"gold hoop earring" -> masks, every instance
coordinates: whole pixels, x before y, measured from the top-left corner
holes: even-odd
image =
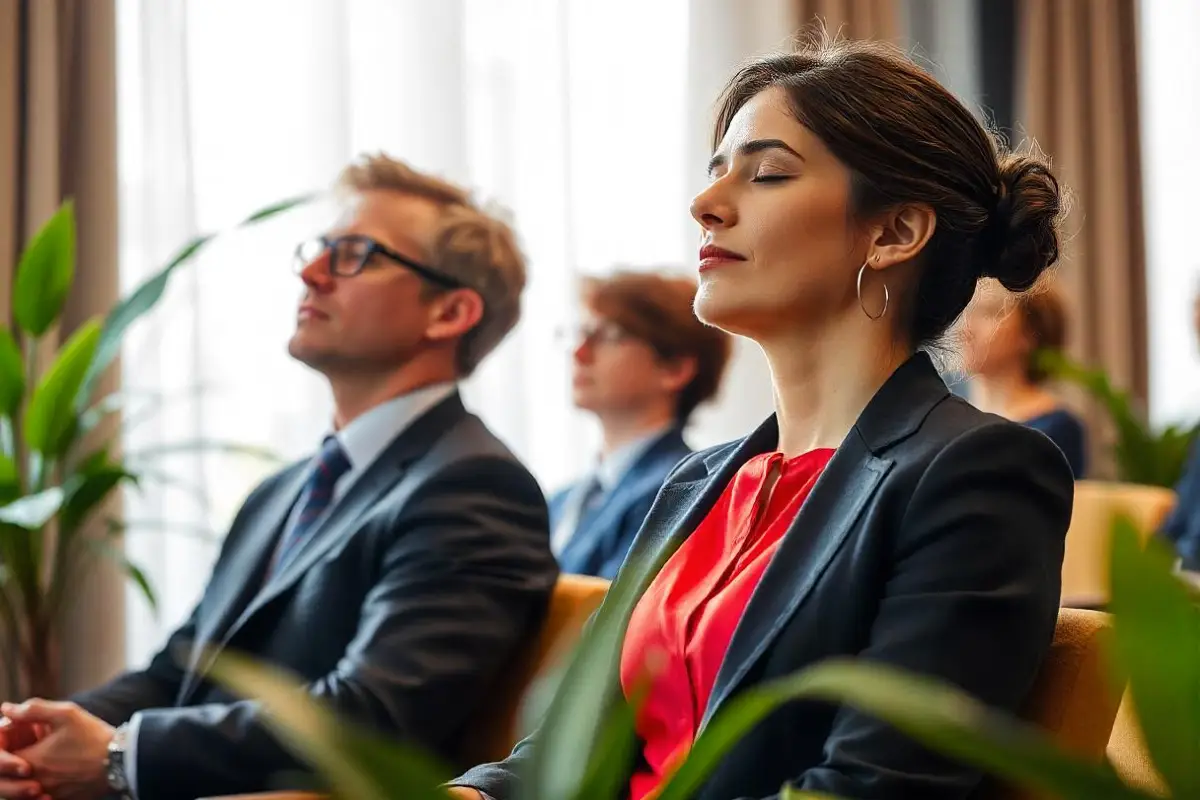
[[[887,312],[890,300],[890,294],[886,283],[883,284],[884,292],[884,302],[882,310],[877,315],[873,315],[867,310],[863,301],[862,288],[862,283],[864,272],[868,265],[868,262],[864,262],[859,271],[857,276],[856,287],[858,299],[861,307],[865,315],[873,321],[881,319]]]

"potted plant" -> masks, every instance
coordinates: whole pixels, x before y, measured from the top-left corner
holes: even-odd
[[[885,720],[930,747],[1007,780],[1065,800],[1146,800],[1160,796],[1123,783],[1109,765],[1089,762],[1059,750],[1044,733],[1027,724],[986,707],[952,687],[876,664],[838,659],[743,693],[704,730],[683,763],[658,796],[659,800],[679,800],[690,796],[735,742],[779,704],[803,698],[849,704]],[[1111,571],[1115,625],[1112,672],[1115,686],[1128,684],[1149,752],[1172,798],[1200,797],[1200,616],[1196,592],[1171,573],[1171,553],[1154,541],[1144,550],[1132,521],[1122,517],[1113,521]],[[634,599],[630,589],[618,583],[566,668],[541,719],[541,748],[526,778],[524,800],[605,799],[619,796],[634,740],[632,710],[625,704],[606,712],[603,699],[619,649],[620,636]],[[335,796],[358,800],[433,799],[447,796],[438,786],[452,773],[415,749],[387,742],[339,719],[307,695],[294,677],[232,654],[222,654],[216,661],[215,678],[238,691],[261,700],[268,722],[287,745],[312,764]],[[782,786],[781,798],[814,797]]]
[[[1156,431],[1135,408],[1127,392],[1116,389],[1103,371],[1079,364],[1060,351],[1044,350],[1038,353],[1039,362],[1050,376],[1081,387],[1105,409],[1115,428],[1116,439],[1113,445],[1113,453],[1119,480],[1124,482],[1173,488],[1182,474],[1194,441],[1200,430],[1200,423],[1188,425],[1168,425]]]
[[[127,328],[157,305],[173,273],[213,239],[211,234],[194,238],[163,268],[103,316],[85,321],[46,359],[48,336],[55,330],[75,278],[76,232],[72,201],[66,201],[29,242],[16,267],[11,310],[12,328],[0,328],[0,646],[3,652],[7,699],[59,696],[58,636],[60,623],[74,596],[73,589],[99,557],[113,559],[154,605],[154,594],[144,573],[122,555],[119,524],[96,525],[98,514],[117,488],[138,482],[139,471],[121,459],[112,442],[98,441],[98,423],[119,410],[121,395],[95,398],[97,381],[118,355]],[[289,209],[305,198],[297,198],[260,210],[241,224],[252,224]]]

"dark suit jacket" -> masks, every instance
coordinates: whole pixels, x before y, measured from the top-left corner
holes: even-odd
[[[263,726],[255,703],[239,699],[206,680],[201,648],[230,648],[285,667],[307,681],[310,693],[342,714],[450,757],[468,717],[540,622],[558,573],[549,545],[546,503],[537,482],[475,416],[466,413],[456,393],[435,406],[399,435],[357,481],[277,575],[263,588],[264,569],[306,477],[307,461],[288,468],[255,489],[235,519],[199,605],[146,670],[124,674],[106,685],[74,698],[85,709],[115,725],[142,711],[136,754],[136,788],[141,798],[193,798],[270,788],[275,773],[300,767]]]
[[[837,656],[853,656],[921,672],[956,684],[989,705],[1014,711],[1022,704],[1053,638],[1059,599],[1061,562],[1073,497],[1072,475],[1060,451],[1042,434],[980,411],[949,392],[923,353],[900,367],[867,406],[819,479],[754,592],[725,655],[701,726],[744,689]],[[798,788],[849,798],[945,800],[967,797],[981,781],[980,773],[931,753],[876,719],[848,708],[798,701],[768,716],[729,753],[696,796],[701,800],[774,797],[788,780]],[[753,456],[777,447],[777,426],[773,417],[743,441],[697,453],[669,475],[618,579],[644,589],[659,564],[700,522],[738,469]],[[538,744],[534,733],[503,763],[478,767],[454,782],[480,789],[498,800],[516,798],[521,763]],[[616,699],[619,690],[615,674],[608,688]],[[619,613],[608,603],[598,613]]]
[[[684,458],[692,452],[683,439],[681,428],[672,428],[656,439],[626,471],[596,509],[581,518],[577,529],[558,558],[563,573],[592,575],[608,579],[615,577],[667,474]],[[555,494],[549,501],[550,521],[552,531],[564,511],[574,485]]]

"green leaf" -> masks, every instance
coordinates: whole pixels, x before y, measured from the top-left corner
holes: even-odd
[[[121,343],[127,331],[131,325],[154,308],[161,299],[174,272],[191,259],[215,238],[217,234],[205,234],[196,237],[181,248],[165,267],[142,283],[131,295],[120,302],[111,310],[106,319],[96,355],[75,401],[77,410],[82,411],[88,404],[96,382],[120,352]],[[309,201],[313,195],[303,195],[273,204],[250,215],[236,227],[241,227],[256,224]]]
[[[37,493],[26,496],[0,507],[0,522],[29,530],[38,530],[45,526],[59,510],[63,502],[64,494],[60,487],[53,487]]]
[[[12,418],[18,409],[25,391],[24,363],[19,346],[8,328],[0,328],[0,414]]]
[[[96,350],[100,334],[100,323],[96,318],[81,326],[65,344],[35,390],[28,405],[24,423],[25,436],[29,447],[50,458],[60,458],[73,443],[78,429],[78,419],[73,402]]]
[[[123,550],[112,546],[103,541],[88,539],[87,544],[98,556],[108,559],[118,566],[126,576],[138,587],[154,614],[158,613],[158,606],[156,594],[148,578],[140,567],[128,559]]]
[[[576,796],[576,800],[591,800],[595,798],[615,798],[620,796],[629,779],[627,767],[633,760],[637,743],[635,724],[637,710],[644,702],[648,683],[644,683],[631,702],[618,702],[611,711],[603,726],[596,748],[587,761],[585,775]]]
[[[75,220],[72,201],[67,200],[32,239],[19,260],[12,297],[13,316],[20,330],[39,338],[54,324],[61,312],[73,281],[75,265]]]
[[[100,461],[87,461],[80,465],[79,470],[64,483],[66,499],[63,505],[60,519],[61,525],[60,535],[68,536],[78,530],[85,522],[89,514],[93,511],[124,481],[137,483],[138,477],[124,468],[121,464],[108,463],[104,455]]]
[[[659,794],[657,800],[681,800],[691,797],[734,744],[767,715],[785,702],[807,699],[846,704],[886,722],[919,742],[960,762],[970,763],[994,775],[1043,790],[1063,800],[1143,800],[1147,797],[1125,786],[1108,767],[1080,760],[1059,751],[1045,734],[1011,717],[989,709],[961,691],[927,677],[910,674],[878,664],[836,658],[790,676],[748,690],[731,701],[700,734],[688,757]]]
[[[279,735],[281,742],[326,777],[336,796],[358,800],[389,800],[401,796],[408,800],[446,800],[448,794],[441,787],[451,776],[450,771],[415,747],[399,745],[340,720],[308,692],[297,677],[277,668],[255,662],[227,650],[217,655],[210,672],[211,677],[234,692],[260,702],[267,724]]]
[[[1119,667],[1128,675],[1130,691],[1151,758],[1176,797],[1200,797],[1200,761],[1195,757],[1200,748],[1200,616],[1189,590],[1171,571],[1175,556],[1165,545],[1153,538],[1143,550],[1136,525],[1127,517],[1115,516],[1112,529],[1110,577],[1112,589],[1111,607],[1115,620],[1115,653]]]
[[[0,453],[0,504],[11,502],[20,494],[19,477],[15,461],[4,453]]]

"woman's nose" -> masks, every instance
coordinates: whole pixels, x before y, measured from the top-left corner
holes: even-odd
[[[694,197],[690,207],[691,215],[706,230],[730,226],[736,223],[736,210],[717,180]]]

